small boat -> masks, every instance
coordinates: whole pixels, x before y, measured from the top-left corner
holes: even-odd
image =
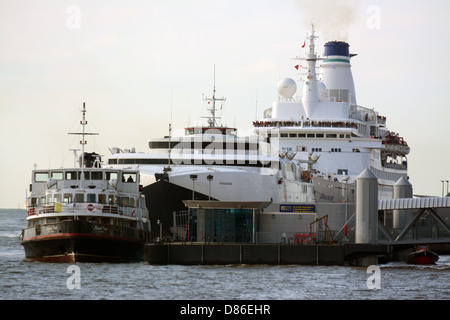
[[[407,257],[406,261],[408,264],[425,265],[435,264],[439,259],[439,256],[434,252],[429,249],[428,246],[422,245],[418,245],[413,252],[410,253]]]
[[[112,169],[102,167],[99,154],[84,152],[85,135],[90,134],[84,131],[86,110],[83,104],[83,118],[81,122],[83,126],[82,153],[79,167],[46,169],[35,169],[32,173],[31,194],[27,200],[27,226],[22,232],[21,237],[26,259],[45,262],[104,262],[139,261],[143,259],[143,245],[149,238],[150,228],[149,215],[140,183],[140,176],[137,168]]]

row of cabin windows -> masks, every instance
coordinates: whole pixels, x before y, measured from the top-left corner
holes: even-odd
[[[107,194],[94,194],[74,193],[76,194],[68,193],[60,194],[56,193],[54,194],[49,194],[44,197],[31,197],[31,206],[37,206],[52,205],[55,203],[62,203],[69,204],[74,202],[77,203],[96,203],[108,205],[117,205],[127,207],[139,207],[139,199],[132,197],[120,197],[115,195]]]
[[[68,171],[66,172],[35,172],[34,179],[35,182],[47,182],[49,178],[56,180],[81,180],[81,171]],[[114,179],[118,180],[119,176],[118,172],[113,172],[91,171],[84,171],[84,180],[105,180],[109,181]],[[123,173],[122,178],[122,182],[137,182],[137,173]]]
[[[280,138],[347,138],[347,139],[351,137],[351,135],[349,134],[333,134],[313,133],[280,133]],[[279,136],[276,134],[272,134],[270,137],[275,138]]]
[[[305,152],[307,151],[307,147],[303,146],[297,146],[297,151]],[[331,148],[330,152],[342,152],[342,149],[340,148]],[[311,151],[314,152],[321,152],[323,151],[322,148],[311,148]],[[292,151],[292,148],[287,148],[288,151]],[[356,152],[354,149],[353,152]]]

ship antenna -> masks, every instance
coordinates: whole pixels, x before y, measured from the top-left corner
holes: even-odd
[[[81,139],[80,143],[82,146],[81,168],[81,187],[83,190],[85,181],[84,174],[84,165],[85,167],[84,160],[84,147],[87,142],[86,143],[85,136],[88,135],[98,135],[98,133],[89,132],[85,132],[85,126],[87,125],[86,116],[85,118],[86,111],[85,102],[83,102],[82,115],[81,126],[82,124],[82,132],[80,133],[68,133],[70,134],[81,135],[82,137],[82,141]]]
[[[213,128],[217,126],[216,122],[216,118],[215,111],[216,111],[215,104],[216,101],[226,101],[226,99],[224,98],[217,99],[215,96],[216,91],[215,78],[215,64],[214,66],[214,80],[213,85],[214,83],[213,90],[213,94],[212,98],[204,98],[205,101],[212,101],[212,109],[209,109],[211,113],[212,116],[210,117],[204,117],[202,118],[207,118],[208,120],[209,127]]]
[[[85,116],[86,110],[85,106],[85,102],[83,102],[82,117],[82,139],[81,143],[82,147],[82,151],[81,170],[81,188],[84,189],[84,147],[86,143],[85,138],[85,126],[87,122],[86,123]]]

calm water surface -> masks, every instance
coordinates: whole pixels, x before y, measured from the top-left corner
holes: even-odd
[[[369,275],[366,268],[333,266],[154,266],[143,263],[114,264],[110,263],[80,263],[76,265],[80,268],[80,289],[69,289],[66,282],[72,274],[66,272],[69,264],[31,262],[24,261],[24,251],[17,238],[25,224],[25,210],[0,210],[0,300],[40,299],[123,300],[289,300],[305,299],[348,300],[393,299],[397,300],[428,299],[446,300],[450,298],[450,256],[442,256],[435,266],[412,266],[398,262],[380,265],[380,289],[368,289],[367,282]]]

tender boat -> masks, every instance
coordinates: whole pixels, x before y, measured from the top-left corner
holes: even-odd
[[[143,245],[149,237],[150,229],[149,213],[145,205],[145,198],[141,191],[139,170],[102,168],[100,156],[94,153],[84,153],[85,135],[93,134],[84,131],[86,123],[85,117],[86,109],[83,103],[81,124],[83,125],[82,140],[82,156],[80,156],[80,167],[40,170],[36,169],[32,171],[31,193],[27,200],[27,227],[22,231],[21,238],[27,260],[35,260],[49,262],[89,262],[136,261],[143,260]]]
[[[406,261],[408,264],[425,265],[435,264],[439,259],[439,255],[429,249],[428,246],[420,245],[415,248],[415,250],[408,255]]]

